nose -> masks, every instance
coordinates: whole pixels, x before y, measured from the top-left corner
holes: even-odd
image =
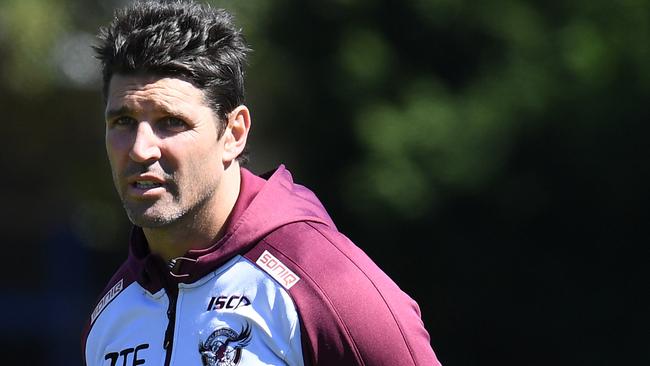
[[[130,151],[129,150],[129,155],[132,160],[140,163],[160,159],[161,155],[160,145],[160,140],[153,130],[151,125],[146,122],[140,122],[138,125],[134,141]]]

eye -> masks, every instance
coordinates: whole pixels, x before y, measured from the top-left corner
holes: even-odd
[[[123,117],[118,117],[114,119],[109,123],[111,127],[124,128],[135,126],[138,122],[133,118],[126,116],[121,116]]]
[[[166,117],[162,119],[161,118],[160,123],[161,127],[167,131],[178,132],[186,130],[188,128],[188,124],[183,120],[179,118],[175,117]]]

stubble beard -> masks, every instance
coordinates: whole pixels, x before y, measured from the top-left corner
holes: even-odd
[[[122,199],[123,206],[130,221],[135,225],[140,227],[153,229],[158,228],[169,228],[173,226],[183,225],[188,227],[193,226],[191,221],[194,221],[208,205],[216,191],[215,187],[202,186],[199,192],[192,192],[185,197],[176,190],[175,192],[170,192],[172,198],[161,198],[151,204],[143,202],[129,202],[125,199]]]
[[[160,228],[169,226],[176,222],[187,213],[182,210],[181,208],[174,210],[170,208],[168,209],[162,208],[150,213],[146,212],[154,208],[145,209],[144,212],[131,206],[130,203],[123,201],[123,206],[130,221],[135,225],[144,228]]]

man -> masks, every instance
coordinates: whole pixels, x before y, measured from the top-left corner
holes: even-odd
[[[101,31],[96,49],[102,64],[106,105],[106,147],[116,188],[129,218],[134,223],[128,258],[108,283],[88,321],[83,341],[85,363],[90,366],[109,365],[438,365],[416,303],[401,291],[367,256],[338,231],[314,193],[294,182],[284,166],[261,178],[241,167],[252,117],[244,103],[243,73],[248,47],[227,12],[188,2],[150,2],[133,4],[119,11],[109,26]]]

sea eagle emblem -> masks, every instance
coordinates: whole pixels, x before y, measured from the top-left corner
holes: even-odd
[[[247,323],[238,333],[228,327],[220,328],[214,331],[205,341],[199,344],[199,351],[201,355],[203,366],[234,366],[238,365],[241,358],[242,349],[248,345],[251,340],[251,332],[250,327]]]

